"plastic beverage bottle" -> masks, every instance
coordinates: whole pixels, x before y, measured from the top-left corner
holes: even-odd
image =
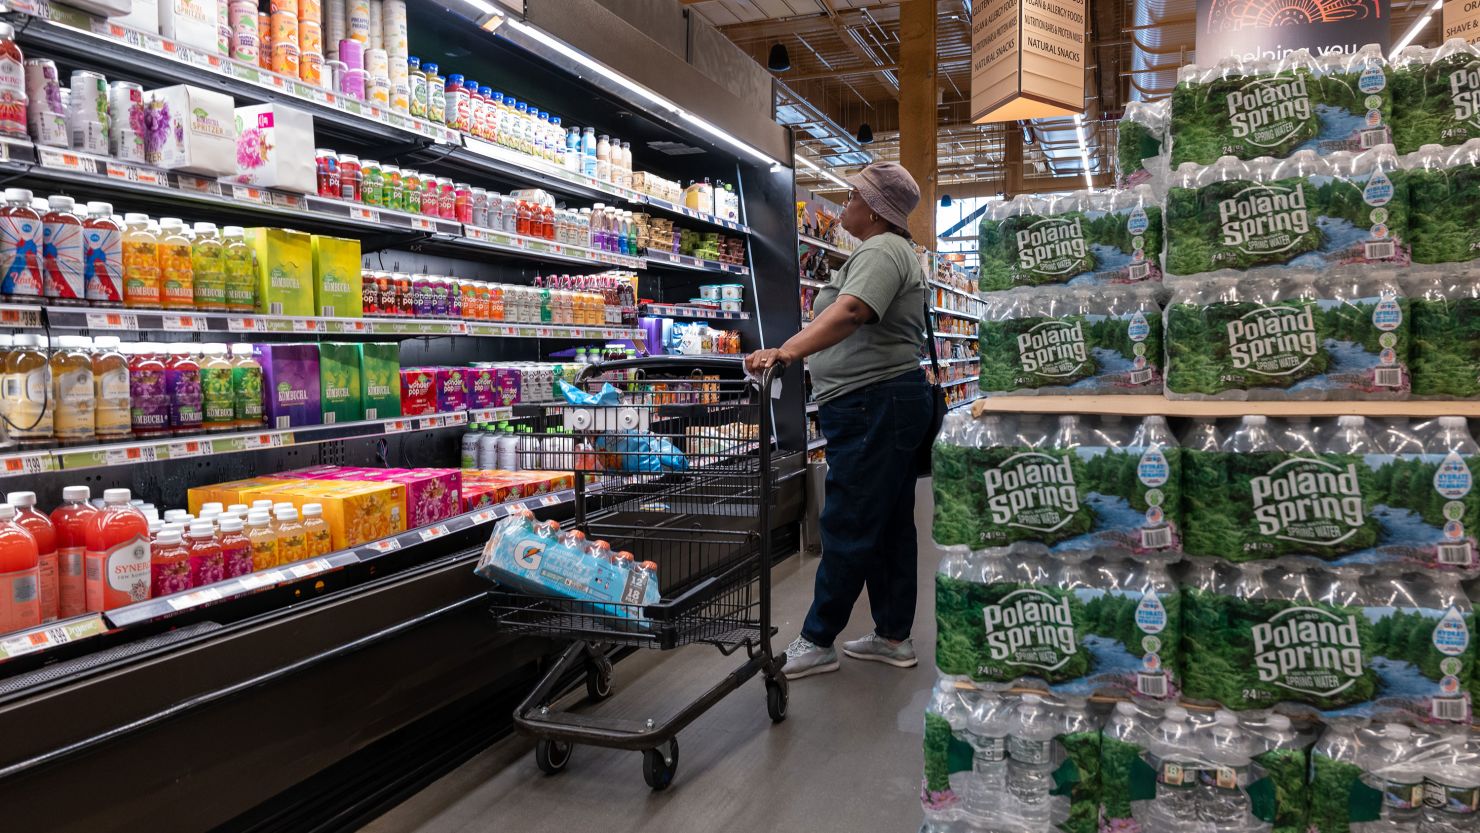
[[[246,520],[246,533],[249,540],[253,571],[262,571],[276,566],[280,563],[276,549],[277,536],[271,525],[271,519],[268,512],[255,510],[248,513]]]
[[[597,161],[596,178],[607,183],[612,180],[610,138],[606,135],[601,135],[598,140],[596,154]]]
[[[167,434],[170,429],[170,408],[171,401],[167,376],[167,363],[162,344],[140,343],[132,346],[128,365],[130,400],[130,419],[132,431],[135,437],[149,437]]]
[[[581,149],[582,157],[582,165],[581,172],[588,177],[596,177],[598,164],[597,157],[598,142],[594,128],[588,126],[583,132]],[[29,199],[29,192],[27,192],[27,199]]]
[[[1147,762],[1156,772],[1156,786],[1155,799],[1150,808],[1154,817],[1149,829],[1186,830],[1196,826],[1198,805],[1196,794],[1197,779],[1200,757],[1184,707],[1172,706],[1165,711],[1164,718],[1152,732],[1147,748]]]
[[[485,426],[481,424],[473,424],[461,437],[461,468],[465,471],[478,469],[478,455],[480,439]]]
[[[529,426],[521,426],[521,431],[518,438],[518,461],[520,470],[538,470],[540,466],[540,444],[538,439],[534,437]]]
[[[208,343],[203,345],[199,371],[203,413],[202,426],[206,431],[227,431],[237,427],[236,414],[236,402],[233,380],[235,368],[226,355],[227,349],[226,344]]]
[[[152,545],[151,558],[151,580],[154,599],[186,591],[191,588],[191,568],[189,548],[184,539],[183,533],[178,525],[168,524],[161,527]]]
[[[0,503],[0,633],[38,626],[42,621],[40,594],[40,570],[38,546],[34,537],[16,521],[17,512],[13,505]]]
[[[124,285],[124,305],[128,307],[147,308],[159,308],[162,303],[162,286],[158,246],[158,235],[152,230],[149,216],[141,213],[129,213],[124,216],[124,230],[122,238],[122,265]]]
[[[518,438],[511,427],[503,424],[497,442],[497,457],[498,465],[494,468],[509,471],[516,471],[520,470],[518,451]]]
[[[93,396],[95,404],[95,433],[98,440],[117,440],[129,437],[131,432],[131,409],[128,361],[120,351],[120,339],[115,336],[99,336],[93,339],[93,350],[91,356],[91,370],[93,382]]]
[[[51,374],[54,381],[52,395],[56,408],[54,418],[54,435],[62,442],[89,442],[95,437],[96,409],[92,368],[91,339],[83,336],[61,336],[53,339],[53,351],[50,358]]]
[[[1367,454],[1374,453],[1378,450],[1367,432],[1365,420],[1362,416],[1347,415],[1338,417],[1336,430],[1326,443],[1323,450],[1327,453],[1352,454]]]
[[[1245,829],[1251,821],[1249,797],[1245,791],[1248,785],[1253,752],[1249,736],[1239,724],[1238,717],[1230,711],[1219,710],[1206,736],[1205,757],[1208,764],[1199,771],[1200,788],[1197,800],[1201,820],[1217,831],[1230,833]]]
[[[1438,418],[1429,437],[1425,438],[1425,446],[1437,450],[1441,449],[1446,452],[1451,452],[1466,456],[1480,454],[1480,446],[1469,432],[1466,418],[1447,416]]]
[[[244,521],[237,515],[222,515],[219,520],[218,544],[221,552],[225,578],[231,578],[252,573],[254,565],[250,540],[244,530]]]
[[[1053,743],[1058,731],[1053,710],[1037,694],[1024,694],[1013,711],[1007,743],[1008,763],[1006,774],[1006,792],[1014,801],[1015,825],[1032,830],[1045,829],[1049,818],[1049,792],[1052,787]]]
[[[41,622],[49,622],[60,618],[57,539],[56,531],[51,518],[35,509],[36,497],[34,491],[10,492],[6,497],[6,502],[15,507],[16,513],[14,520],[35,538],[38,554],[38,582],[37,593],[39,601]]]
[[[173,434],[188,434],[201,431],[203,423],[203,397],[200,381],[200,367],[194,354],[194,346],[187,344],[170,345],[170,358],[165,371],[166,387],[170,398],[169,427]]]
[[[198,222],[193,226],[194,234],[191,262],[193,281],[193,292],[196,308],[209,311],[223,311],[227,309],[226,296],[226,281],[224,271],[222,242],[214,223]]]
[[[1224,441],[1221,450],[1228,452],[1243,453],[1278,451],[1279,447],[1268,428],[1268,418],[1263,415],[1246,415],[1241,418],[1238,428]]]
[[[22,333],[13,336],[11,349],[5,358],[3,380],[0,384],[0,406],[6,418],[6,427],[11,437],[22,447],[48,443],[52,440],[56,404],[52,389],[52,372],[46,351],[47,341],[44,336]]]
[[[1460,730],[1445,735],[1424,766],[1424,809],[1417,829],[1422,833],[1456,833],[1475,830],[1477,804],[1480,804],[1480,768],[1476,764],[1476,752],[1471,743],[1467,743],[1467,732]]]
[[[122,224],[114,218],[111,204],[104,202],[88,202],[86,215],[82,218],[82,231],[84,247],[84,284],[87,301],[96,306],[121,306],[124,298],[124,281],[122,271]]]
[[[5,271],[0,277],[0,298],[18,302],[38,302],[43,296],[42,260],[41,249],[44,228],[41,215],[31,207],[32,197],[30,190],[7,187],[3,192],[4,205],[0,207],[0,267]]]
[[[43,292],[48,304],[79,305],[87,302],[84,275],[84,249],[82,221],[75,211],[75,201],[69,197],[54,194],[47,199],[47,210],[43,217],[42,255],[43,269]]]
[[[1373,822],[1352,824],[1353,833],[1376,833],[1380,830],[1399,831],[1412,831],[1416,829],[1421,818],[1425,795],[1423,774],[1409,761],[1414,745],[1412,730],[1404,724],[1390,723],[1382,727],[1376,744],[1365,745],[1357,759],[1363,771],[1362,782],[1382,793],[1383,798],[1380,820]]]
[[[189,524],[186,538],[190,571],[190,587],[201,587],[221,581],[225,578],[225,568],[222,550],[216,536],[215,525],[208,519],[199,519]]]
[[[148,535],[148,523],[142,512],[130,504],[129,489],[109,489],[104,491],[104,506],[93,516],[86,533],[86,550],[84,556],[84,573],[86,581],[86,606],[88,611],[101,612],[150,598],[151,547]]]
[[[157,247],[162,285],[161,305],[167,309],[193,309],[195,304],[191,242],[186,235],[183,221],[177,218],[161,218]]]
[[[315,557],[328,554],[333,551],[332,537],[330,526],[323,517],[322,505],[317,503],[306,503],[303,508],[303,517],[302,524],[306,538],[307,557]]]
[[[221,268],[224,282],[225,308],[230,311],[252,311],[256,309],[256,280],[253,252],[246,242],[244,228],[237,226],[224,226],[222,230],[221,257]]]
[[[1002,798],[1005,794],[1008,764],[1007,751],[1007,737],[1011,715],[1009,705],[995,692],[978,692],[967,700],[966,738],[973,750],[972,770],[963,799],[963,808],[970,818],[972,824],[985,828],[997,823],[1002,806]]]
[[[308,558],[306,530],[300,520],[296,507],[289,505],[275,511],[279,522],[277,531],[278,537],[277,547],[280,564],[290,564]]]
[[[263,426],[265,422],[263,399],[263,369],[254,356],[251,343],[236,343],[231,346],[231,383],[234,423],[237,428],[251,429]]]
[[[86,531],[98,510],[89,503],[90,489],[85,486],[66,486],[62,492],[63,503],[53,510],[51,517],[56,536],[57,549],[59,618],[67,618],[85,613],[86,603],[83,560],[86,547]]]
[[[1220,450],[1225,440],[1217,430],[1215,419],[1201,417],[1194,419],[1191,425],[1182,439],[1181,444],[1186,449],[1205,452],[1215,452]]]

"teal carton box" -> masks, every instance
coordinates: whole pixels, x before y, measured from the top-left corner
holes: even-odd
[[[321,403],[324,425],[364,420],[364,405],[362,393],[360,345],[352,343],[323,342],[319,344],[319,363],[321,382]]]
[[[394,418],[402,415],[400,369],[400,345],[394,342],[386,343],[370,342],[354,345],[359,351],[359,372],[363,419],[370,420]]]

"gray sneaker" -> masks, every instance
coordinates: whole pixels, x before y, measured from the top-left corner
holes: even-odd
[[[917,659],[911,640],[907,639],[896,643],[885,639],[872,632],[861,638],[843,643],[843,654],[855,659],[880,662],[902,668],[909,668],[917,665]]]
[[[787,648],[783,672],[788,680],[795,680],[817,674],[838,671],[839,664],[835,647],[821,647],[799,635]]]

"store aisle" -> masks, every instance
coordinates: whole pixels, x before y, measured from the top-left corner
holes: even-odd
[[[639,753],[577,747],[567,772],[546,778],[535,768],[531,743],[520,736],[502,741],[364,828],[364,833],[468,833],[495,830],[601,830],[610,833],[719,833],[757,831],[816,833],[875,831],[901,833],[918,829],[922,718],[933,677],[934,626],[932,592],[937,552],[929,538],[930,499],[928,480],[919,483],[916,519],[921,541],[920,604],[914,632],[921,665],[909,671],[843,658],[841,671],[793,683],[788,720],[773,727],[766,714],[763,686],[757,678],[708,712],[679,736],[680,762],[675,785],[664,793],[651,793],[642,781]],[[602,709],[628,716],[663,715],[737,663],[704,646],[695,646],[664,654],[646,651],[620,663],[615,676],[616,694]],[[817,556],[790,559],[775,570],[779,651],[794,637],[809,605]],[[845,639],[867,632],[871,626],[864,598],[855,612]]]

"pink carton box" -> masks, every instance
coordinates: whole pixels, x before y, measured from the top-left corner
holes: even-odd
[[[371,469],[358,476],[367,480],[400,484],[405,487],[405,515],[409,529],[437,523],[461,512],[461,471],[457,469]]]
[[[468,368],[460,367],[441,367],[436,369],[437,411],[444,413],[466,410],[468,406]]]
[[[492,368],[469,368],[466,372],[466,377],[468,381],[468,397],[467,402],[469,410],[480,410],[504,406],[497,384],[497,372]]]

